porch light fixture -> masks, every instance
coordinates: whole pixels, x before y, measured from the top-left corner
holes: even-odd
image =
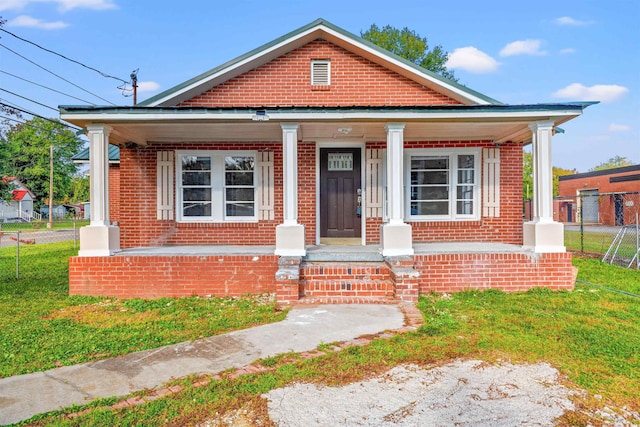
[[[346,135],[352,132],[352,128],[348,127],[341,127],[343,128],[338,128],[337,131],[342,134]]]
[[[265,110],[257,110],[255,114],[253,115],[252,120],[255,121],[267,121],[269,120],[269,116],[267,114]]]

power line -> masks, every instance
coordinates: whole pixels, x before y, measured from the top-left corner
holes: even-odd
[[[14,109],[33,116],[37,117],[55,124],[59,124],[79,132],[84,129],[77,128],[68,124],[45,117],[21,108],[14,105],[8,101],[4,101],[9,102],[9,104],[0,101],[0,106],[3,106]]]
[[[123,79],[109,75],[97,69],[65,56],[52,50],[46,48],[36,43],[23,38],[6,30],[7,29],[0,28],[0,30],[24,42],[28,43],[37,47],[43,50],[58,56],[71,62],[75,63],[98,73],[104,77],[113,79],[119,81],[124,82],[122,83],[127,84],[130,82]]]
[[[58,109],[52,107],[36,101],[10,91],[2,88],[0,88],[0,91],[2,91],[18,97],[28,101],[39,105],[50,109],[54,111],[58,112]]]
[[[0,69],[0,73],[2,73],[23,81],[27,82],[32,84],[43,88],[60,94],[83,102],[92,105],[97,105],[94,103],[78,98],[74,96],[57,90],[43,85],[29,80],[10,73]]]
[[[15,122],[44,132],[48,132],[50,130],[43,128],[39,127],[27,122],[0,115],[0,118],[5,119],[9,121]],[[79,136],[74,136],[75,139],[84,143],[88,142],[87,141],[78,137]],[[58,122],[58,124],[69,127],[69,126],[62,123]]]
[[[55,76],[81,90],[94,96],[114,106],[115,104],[89,91],[64,78],[60,76],[40,65],[18,53],[4,45],[0,43],[0,47],[2,47],[8,50],[18,56],[47,72]]]

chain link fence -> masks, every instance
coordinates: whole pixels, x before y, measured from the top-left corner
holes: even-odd
[[[74,249],[79,246],[79,227],[87,225],[87,221],[59,221],[53,222],[53,228],[48,228],[48,222],[34,221],[32,222],[0,222],[0,281],[23,279],[37,279],[39,272],[40,261],[43,257],[62,256],[61,243],[72,244]]]
[[[640,192],[608,193],[599,193],[594,190],[580,192],[580,194],[572,197],[555,197],[554,202],[554,219],[565,224],[565,244],[568,250],[601,257],[606,262],[613,263],[630,268],[640,269],[640,239],[639,232]]]

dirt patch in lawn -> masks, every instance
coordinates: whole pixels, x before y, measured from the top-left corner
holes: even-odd
[[[317,426],[338,425],[361,426],[504,426],[523,425],[554,426],[566,411],[574,411],[599,425],[631,426],[633,422],[640,421],[640,414],[627,412],[625,417],[610,409],[586,415],[576,408],[570,396],[585,395],[584,391],[573,390],[562,385],[560,373],[548,364],[516,365],[506,363],[495,365],[475,360],[458,360],[446,365],[429,369],[413,365],[399,366],[376,378],[340,387],[330,387],[299,383],[267,393],[262,396],[267,399],[270,421],[279,426]]]

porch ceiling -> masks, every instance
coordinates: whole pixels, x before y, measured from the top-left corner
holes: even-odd
[[[134,142],[142,145],[151,142],[236,141],[282,141],[282,130],[279,121],[257,122],[205,122],[165,121],[161,123],[106,123],[113,128],[109,141],[114,144],[122,144],[126,142]],[[454,121],[417,122],[405,121],[404,140],[409,141],[452,140],[491,140],[499,143],[509,141],[524,141],[532,137],[528,126],[531,120],[506,121],[504,122]],[[327,122],[300,122],[298,138],[304,141],[386,141],[385,122],[331,121]]]

